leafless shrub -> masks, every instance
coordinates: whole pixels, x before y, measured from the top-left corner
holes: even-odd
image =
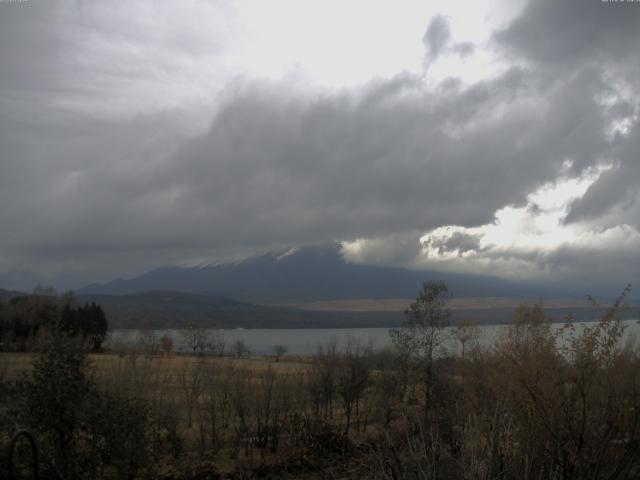
[[[468,346],[477,347],[477,343],[480,333],[478,326],[472,321],[468,320],[464,320],[453,329],[452,334],[455,339],[460,345],[461,358],[464,362]]]
[[[180,330],[181,336],[184,343],[193,355],[203,355],[211,343],[210,332],[204,327],[192,322],[187,324],[185,328]]]
[[[245,356],[248,356],[249,354],[250,353],[245,341],[242,339],[238,339],[235,343],[234,341],[233,348],[234,354],[236,358],[241,358]]]
[[[231,404],[232,394],[232,382],[238,373],[232,362],[225,362],[221,364],[216,362],[210,362],[203,367],[203,400],[202,405],[203,411],[202,420],[208,423],[211,446],[215,452],[222,447],[226,432],[230,427]]]
[[[562,332],[564,339],[559,343],[540,306],[519,308],[514,324],[496,347],[498,370],[492,383],[504,415],[513,425],[508,438],[501,439],[505,469],[534,477],[555,475],[564,479],[633,478],[640,467],[640,380],[638,356],[620,347],[623,325],[616,314],[625,302],[626,291],[596,325],[584,327],[580,333],[572,323]]]
[[[164,355],[169,355],[173,352],[174,344],[172,337],[166,334],[160,338],[160,349]]]
[[[225,351],[226,343],[223,332],[218,329],[214,329],[216,330],[211,331],[209,337],[208,349],[210,350],[213,355],[223,357]]]
[[[273,350],[276,357],[276,361],[280,361],[280,358],[287,353],[288,350],[286,346],[281,344],[280,344],[273,346]]]
[[[139,333],[137,341],[137,351],[149,357],[156,356],[160,353],[160,340],[156,334],[153,330],[144,330]]]
[[[348,434],[351,426],[351,422],[355,413],[356,419],[359,419],[359,406],[365,390],[368,385],[370,372],[367,356],[371,351],[371,345],[363,346],[361,342],[352,340],[347,343],[338,372],[338,390],[343,406],[346,420],[345,433]]]
[[[288,375],[284,374],[277,374],[269,367],[265,372],[260,374],[256,387],[254,425],[253,432],[254,444],[259,450],[263,462],[268,449],[273,453],[277,452],[281,434],[285,427],[290,405],[287,389]]]
[[[317,418],[322,415],[324,419],[333,418],[333,401],[337,390],[337,371],[339,359],[337,351],[337,347],[335,343],[331,343],[325,347],[319,346],[317,354],[312,358],[312,363],[307,370],[307,389],[312,405],[314,414]]]
[[[231,404],[233,416],[232,424],[234,429],[234,434],[232,454],[232,458],[237,458],[240,448],[244,447],[245,456],[249,455],[251,445],[250,436],[250,424],[253,404],[252,385],[252,373],[244,369],[244,371],[238,371],[232,380],[231,389]]]
[[[177,373],[177,379],[181,395],[183,400],[186,413],[187,428],[191,428],[193,423],[193,413],[199,399],[203,393],[203,369],[201,364],[186,360]]]

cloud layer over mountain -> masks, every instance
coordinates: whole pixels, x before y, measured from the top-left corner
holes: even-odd
[[[247,11],[226,3],[153,2],[52,2],[0,3],[0,203],[0,253],[0,280],[23,288],[15,278],[42,278],[67,287],[161,265],[227,257],[266,249],[336,240],[359,241],[357,249],[344,252],[354,261],[442,268],[538,279],[561,273],[562,281],[577,281],[589,274],[631,282],[638,278],[640,155],[640,66],[633,48],[640,43],[640,4],[541,0],[531,2],[505,24],[486,23],[486,40],[468,41],[453,17],[435,12],[425,19],[415,43],[422,51],[413,64],[390,75],[381,51],[380,73],[367,80],[323,85],[293,65],[281,75],[251,70],[260,57],[245,56]],[[522,245],[522,230],[503,230],[514,242],[497,245],[486,240],[486,232],[507,208],[528,210],[542,226],[549,220],[558,233],[556,241]],[[548,216],[531,199],[550,185],[591,179],[579,196],[570,196]],[[485,57],[490,59],[488,74],[466,75],[464,68]],[[353,64],[368,62],[372,53],[361,38]],[[286,45],[304,42],[304,18],[300,22]],[[327,27],[327,56],[342,59]],[[350,23],[357,37],[358,27],[355,16]],[[272,8],[296,9],[287,2]]]

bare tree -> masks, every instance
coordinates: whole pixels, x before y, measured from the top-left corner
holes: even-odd
[[[203,405],[204,411],[203,420],[208,421],[212,448],[216,451],[222,446],[224,433],[229,427],[229,419],[231,407],[232,392],[233,380],[239,373],[232,362],[209,362],[204,370],[203,383],[204,400]]]
[[[137,341],[137,349],[145,355],[148,356],[155,356],[159,353],[160,349],[160,342],[156,334],[153,330],[143,330],[140,334]]]
[[[245,451],[245,456],[249,456],[250,446],[250,441],[249,437],[250,429],[249,427],[252,414],[253,400],[252,392],[253,374],[247,370],[237,370],[235,375],[232,380],[230,400],[232,409],[234,416],[233,426],[235,431],[235,437],[233,443],[232,458],[236,459],[242,445]]]
[[[211,342],[210,339],[210,333],[207,329],[192,322],[185,327],[185,328],[181,330],[181,336],[184,342],[194,355],[203,355],[205,351],[209,346]]]
[[[203,372],[201,366],[190,361],[190,359],[185,359],[183,366],[178,372],[177,379],[184,402],[187,416],[187,427],[191,428],[193,421],[193,413],[199,399],[203,393]]]
[[[364,347],[361,342],[354,340],[350,340],[345,347],[343,361],[339,370],[338,381],[338,390],[343,403],[344,411],[346,419],[345,433],[348,435],[355,408],[356,418],[359,414],[359,404],[369,380],[370,370],[367,360],[367,356],[371,351],[371,346]]]
[[[306,372],[307,388],[316,418],[318,418],[322,411],[325,420],[329,417],[333,417],[333,400],[336,394],[336,380],[338,365],[338,358],[337,347],[335,343],[330,343],[326,348],[319,346],[318,351]]]
[[[278,374],[270,367],[259,375],[255,391],[255,409],[253,434],[254,438],[254,443],[260,450],[261,459],[263,462],[268,449],[275,453],[278,447],[281,432],[284,427],[290,404],[290,397],[287,393],[288,374]]]
[[[448,326],[451,313],[447,307],[447,303],[450,297],[447,286],[442,282],[424,282],[422,290],[405,311],[405,320],[400,328],[392,329],[390,333],[392,341],[395,346],[416,356],[420,363],[424,387],[425,405],[425,426],[431,406],[434,380],[433,361],[437,350],[442,347],[444,327]]]
[[[242,339],[238,339],[233,345],[233,350],[237,358],[240,358],[246,355],[249,355],[249,350],[246,344],[246,342]]]
[[[219,329],[214,329],[216,330],[210,331],[209,339],[209,343],[208,347],[212,354],[218,356],[222,357],[224,354],[226,344],[223,332]]]
[[[160,348],[164,355],[169,355],[172,353],[173,349],[173,340],[170,336],[165,334],[160,339]]]
[[[388,428],[391,422],[395,407],[404,397],[404,392],[408,379],[402,370],[402,366],[392,351],[383,352],[382,360],[378,362],[376,375],[372,377],[372,382],[375,387],[372,392],[372,411],[373,415],[382,420],[384,428]]]
[[[453,337],[458,341],[461,347],[461,355],[463,362],[465,358],[466,348],[467,344],[472,344],[477,341],[480,333],[477,325],[473,321],[469,320],[465,320],[459,324],[455,328],[452,333]]]
[[[273,347],[274,352],[276,356],[276,361],[278,362],[282,356],[286,354],[288,350],[286,346],[281,344],[278,344]]]

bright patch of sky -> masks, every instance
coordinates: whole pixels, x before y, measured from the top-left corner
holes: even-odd
[[[504,69],[490,47],[490,34],[517,14],[523,2],[509,2],[506,7],[493,0],[470,2],[460,0],[427,2],[412,0],[393,2],[370,0],[303,2],[296,0],[247,0],[236,3],[183,2],[177,10],[175,5],[137,1],[120,4],[83,3],[80,8],[69,4],[62,14],[69,19],[69,36],[80,37],[65,54],[64,63],[78,72],[75,88],[61,92],[50,102],[66,109],[118,117],[166,109],[201,110],[204,105],[212,116],[220,99],[235,92],[238,82],[264,81],[285,82],[290,88],[313,96],[324,91],[358,87],[378,78],[391,78],[404,72],[425,74],[425,46],[422,39],[430,19],[437,15],[443,16],[449,24],[452,42],[474,44],[473,52],[465,56],[446,50],[429,67],[424,84],[432,86],[449,76],[472,82],[497,75]],[[114,18],[118,20],[118,32],[112,30]]]
[[[530,277],[536,274],[547,274],[546,257],[566,247],[585,250],[611,248],[630,250],[640,248],[640,233],[630,225],[617,225],[611,228],[602,228],[586,223],[564,223],[573,202],[583,197],[588,188],[596,182],[602,173],[611,169],[610,164],[589,169],[577,177],[562,176],[556,181],[545,184],[527,196],[525,205],[507,206],[497,211],[493,222],[479,227],[468,228],[452,225],[439,227],[426,233],[420,238],[421,250],[414,265],[462,272],[491,273],[514,277]],[[567,161],[567,169],[572,165]]]
[[[633,86],[622,77],[610,72],[605,76],[605,80],[609,88],[608,92],[599,96],[598,100],[601,106],[607,109],[615,108],[617,104],[624,102],[632,107],[626,111],[621,112],[612,120],[606,133],[610,141],[614,139],[617,135],[624,136],[628,135],[634,124],[638,121],[640,114],[640,101],[635,94]]]
[[[557,280],[574,275],[582,266],[570,260],[571,255],[591,255],[596,264],[600,259],[605,265],[609,257],[633,255],[640,247],[640,233],[633,225],[619,224],[606,227],[587,222],[564,223],[572,203],[581,198],[602,174],[617,167],[610,165],[603,165],[588,169],[579,176],[569,176],[570,162],[565,162],[565,172],[555,181],[546,183],[527,196],[524,204],[506,206],[496,211],[494,221],[477,227],[466,227],[454,225],[442,226],[429,231],[415,239],[419,246],[417,254],[406,257],[404,263],[411,267],[462,273],[487,274],[516,279],[533,279],[552,278]],[[392,236],[388,238],[362,238],[342,243],[342,251],[348,261],[381,264],[397,255],[397,245],[402,237]],[[410,237],[405,237],[405,250],[412,251],[411,245],[406,244]],[[564,262],[558,262],[558,257],[567,257]]]
[[[284,77],[301,78],[318,86],[333,87],[357,86],[377,77],[391,77],[403,71],[421,72],[424,65],[424,47],[422,40],[428,20],[437,15],[443,15],[449,22],[453,39],[457,42],[470,42],[479,46],[479,51],[463,60],[455,55],[444,55],[430,71],[430,76],[440,79],[453,75],[461,76],[470,81],[493,74],[489,69],[494,60],[486,50],[490,33],[514,16],[522,2],[513,2],[507,9],[490,0],[470,2],[460,0],[427,2],[410,0],[399,2],[356,0],[348,2],[333,0],[312,3],[293,0],[278,0],[267,2],[244,1],[238,11],[243,36],[234,61],[235,69],[255,75],[279,79]]]
[[[606,167],[587,171],[584,175],[576,178],[560,178],[557,182],[544,184],[536,191],[528,195],[524,206],[507,206],[497,211],[493,223],[473,228],[467,228],[456,226],[443,226],[426,233],[421,239],[424,256],[436,261],[471,255],[479,250],[500,248],[509,249],[549,249],[556,248],[568,238],[578,235],[583,227],[575,225],[562,225],[573,201],[582,197],[590,185],[594,183]],[[467,235],[478,238],[478,249],[464,251],[458,248],[446,249],[441,247],[456,234]]]

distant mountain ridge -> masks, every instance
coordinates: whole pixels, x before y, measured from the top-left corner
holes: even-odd
[[[77,290],[77,294],[129,295],[153,290],[173,291],[238,299],[242,301],[261,304],[366,298],[376,299],[393,298],[413,298],[425,280],[444,280],[456,297],[476,296],[513,297],[550,297],[559,296],[556,292],[514,284],[494,277],[425,271],[418,271],[401,268],[363,265],[346,262],[340,252],[340,245],[330,245],[304,247],[279,251],[249,258],[243,261],[197,267],[165,267],[152,270],[140,276],[128,280],[120,279],[102,284],[93,284]]]
[[[385,311],[327,311],[298,309],[290,307],[257,305],[224,298],[170,291],[152,291],[129,295],[79,295],[76,300],[80,304],[95,302],[104,308],[111,329],[124,328],[183,328],[190,323],[210,327],[232,329],[237,327],[248,328],[341,328],[394,327],[399,325],[403,319],[403,306]],[[514,306],[492,308],[472,308],[453,309],[452,324],[468,319],[481,324],[497,324],[511,322]],[[566,318],[567,314],[572,314],[577,321],[594,319],[603,315],[606,309],[589,307],[567,308],[544,308],[548,315],[558,321]],[[632,312],[626,312],[622,318],[633,318]]]
[[[12,290],[5,290],[7,289],[0,288],[0,300],[5,301],[6,301],[12,298],[12,297],[24,295],[23,293],[18,291]]]
[[[102,307],[106,314],[110,329],[183,328],[191,323],[212,328],[299,328],[386,327],[397,326],[403,317],[401,311],[393,312],[321,312],[307,311],[284,306],[271,306],[257,305],[225,298],[171,291],[148,291],[129,295],[84,294],[75,295],[75,304],[80,305],[94,302]],[[4,303],[15,297],[30,296],[28,293],[0,289],[0,300]]]
[[[181,328],[190,323],[211,327],[226,328],[308,328],[353,326],[392,326],[398,324],[401,318],[401,312],[365,314],[308,312],[286,307],[256,305],[231,299],[173,291],[164,291],[156,290],[126,295],[85,294],[77,295],[78,304],[94,302],[102,306],[108,318],[111,328]]]
[[[76,295],[76,304],[97,303],[103,307],[111,329],[125,328],[182,328],[191,323],[214,328],[340,328],[391,327],[398,326],[404,317],[403,310],[411,300],[396,299],[382,302],[386,307],[381,309],[376,301],[330,301],[326,303],[300,303],[297,309],[295,305],[258,305],[226,298],[173,291],[156,290],[124,295],[84,294]],[[451,301],[453,325],[466,319],[482,324],[508,323],[512,318],[517,298],[488,299],[458,298]],[[598,318],[605,313],[605,308],[586,307],[576,303],[555,302],[545,306],[545,311],[556,321],[565,319],[569,313],[578,321]],[[29,295],[23,292],[0,290],[0,298],[4,303],[12,297]],[[622,318],[637,318],[637,307],[622,314]]]

